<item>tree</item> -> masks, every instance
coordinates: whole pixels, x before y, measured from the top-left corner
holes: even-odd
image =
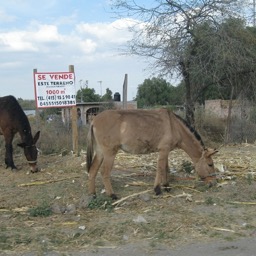
[[[35,100],[23,100],[22,98],[18,98],[17,100],[21,106],[23,110],[32,110],[36,108]]]
[[[242,93],[250,92],[250,94],[247,93],[248,97],[252,99],[253,94],[255,98],[255,88],[256,54],[255,48],[256,40],[256,36],[252,33],[251,29],[246,28],[245,23],[243,20],[235,18],[230,18],[219,24],[215,24],[211,22],[206,22],[195,27],[194,32],[196,35],[197,41],[193,41],[187,48],[193,48],[194,53],[190,59],[191,63],[190,74],[190,78],[194,87],[194,95],[193,95],[195,102],[200,97],[202,102],[206,98],[217,98],[232,99],[237,97]],[[198,90],[200,94],[196,93]]]
[[[82,88],[78,90],[76,97],[77,102],[99,102],[101,99],[100,95],[96,94],[94,89],[93,88],[89,88],[87,86],[86,88]]]
[[[155,78],[155,77],[151,79],[145,79],[143,83],[144,84],[139,85],[138,88],[136,99],[138,102],[138,107],[146,107],[158,105],[168,105],[169,103],[170,97],[169,99],[170,91],[170,84],[166,82],[167,81],[161,78]]]
[[[154,78],[149,79],[145,79],[143,83],[139,85],[138,84],[138,88],[136,98],[138,105],[139,108],[152,107],[152,106],[161,105],[181,105],[184,103],[183,96],[184,90],[183,92],[182,86],[179,86],[175,87],[171,85],[165,80],[166,79],[153,77]]]
[[[133,38],[129,43],[127,47],[127,53],[153,59],[152,67],[163,74],[170,75],[176,74],[180,76],[184,82],[185,90],[186,120],[193,126],[194,124],[194,110],[195,98],[198,98],[202,90],[205,90],[205,84],[194,84],[192,79],[193,59],[196,55],[199,41],[198,36],[201,34],[195,33],[195,27],[206,22],[210,22],[214,24],[221,24],[226,18],[238,15],[236,7],[238,6],[242,7],[243,1],[237,0],[189,0],[155,0],[153,6],[141,5],[137,4],[135,0],[131,1],[119,0],[115,0],[113,6],[117,13],[132,17],[136,17],[136,23],[130,29],[134,34]],[[205,72],[204,68],[201,73]]]
[[[113,98],[112,94],[113,94],[111,90],[108,88],[107,87],[106,92],[101,98],[101,102],[102,101],[108,102],[113,100]]]

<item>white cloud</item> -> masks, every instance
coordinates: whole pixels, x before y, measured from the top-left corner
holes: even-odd
[[[35,68],[42,72],[49,71],[64,71],[71,64],[75,64],[76,75],[77,79],[89,80],[89,86],[96,88],[96,92],[99,94],[97,81],[102,80],[102,87],[103,93],[106,88],[110,88],[113,92],[117,91],[121,92],[124,74],[129,73],[129,80],[133,89],[129,98],[136,96],[135,91],[138,84],[143,82],[142,68],[137,59],[133,57],[126,58],[119,55],[118,48],[133,37],[127,28],[136,21],[125,19],[121,19],[113,22],[89,23],[69,24],[67,27],[62,24],[55,22],[48,24],[38,21],[31,21],[20,29],[15,28],[4,32],[0,32],[0,49],[1,55],[0,66],[6,78],[2,82],[9,87],[0,86],[1,92],[1,96],[12,93],[18,97],[27,98],[34,98],[33,88],[32,71]],[[21,89],[26,87],[31,89]]]
[[[16,17],[12,15],[8,15],[4,10],[0,9],[0,22],[3,23],[7,23],[12,22],[16,20]]]
[[[11,68],[18,68],[22,67],[22,62],[20,61],[15,61],[11,62],[8,62],[0,63],[0,66],[1,70],[3,68],[13,69]]]
[[[81,23],[76,26],[77,32],[82,35],[89,36],[91,36],[105,43],[107,42],[110,43],[118,44],[127,42],[131,38],[132,34],[128,32],[128,27],[132,25],[135,21],[134,21],[130,19],[120,19],[110,23],[96,23],[92,24],[88,23]]]
[[[94,53],[97,47],[97,43],[90,39],[86,39],[84,40],[80,40],[80,42],[78,44],[83,52],[86,54],[92,53],[90,54]]]
[[[0,36],[0,51],[9,51],[7,52],[14,51],[36,51],[37,49],[38,48],[34,47],[32,43],[27,40],[27,37],[28,33],[24,31],[13,31],[15,32],[1,33]]]
[[[61,45],[60,49],[61,51],[65,47],[72,51],[72,44],[75,52],[76,52],[80,49],[83,54],[93,54],[97,51],[102,52],[107,50],[113,53],[113,49],[124,43],[131,38],[131,34],[128,31],[128,27],[134,21],[122,19],[111,23],[81,23],[75,27],[70,34],[62,34],[58,31],[58,27],[55,25],[41,24],[33,21],[27,30],[19,30],[2,33],[0,33],[0,51],[29,51],[33,52],[42,50],[43,51],[48,52],[52,50],[51,48],[54,44]]]
[[[58,33],[58,29],[56,26],[52,25],[39,25],[38,31],[36,31],[30,32],[31,36],[37,41],[41,43],[44,42],[58,42],[62,40],[62,36]]]

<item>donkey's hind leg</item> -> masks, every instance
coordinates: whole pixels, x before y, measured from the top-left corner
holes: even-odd
[[[166,192],[170,192],[170,190],[171,190],[169,185],[170,175],[168,161],[168,157],[167,159],[166,166],[165,170],[162,175],[163,175],[162,178],[162,182],[164,189]]]
[[[104,186],[106,190],[106,194],[111,197],[111,198],[115,200],[117,197],[114,193],[111,183],[110,178],[110,174],[114,163],[115,155],[117,154],[109,154],[105,155],[104,153],[104,160],[103,160],[101,173],[103,181]]]
[[[95,182],[96,177],[99,169],[102,163],[103,159],[103,155],[99,153],[95,153],[97,154],[94,156],[92,164],[88,172],[88,186],[89,194],[96,195]]]
[[[168,186],[167,175],[168,157],[169,151],[165,149],[162,149],[159,153],[157,165],[157,169],[156,176],[154,184],[154,190],[156,194],[156,195],[160,195],[162,193],[161,188],[161,184],[162,182],[165,187]]]

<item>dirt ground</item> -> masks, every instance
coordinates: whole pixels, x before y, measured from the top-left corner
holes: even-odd
[[[97,185],[98,197],[93,202],[87,193],[87,174],[85,168],[85,155],[83,151],[79,157],[69,154],[52,155],[48,156],[40,155],[38,160],[42,171],[35,174],[30,173],[23,154],[14,156],[15,164],[21,169],[15,172],[5,168],[2,148],[0,162],[1,181],[0,186],[0,255],[132,255],[170,255],[177,256],[186,254],[184,250],[192,255],[191,243],[194,245],[195,255],[199,255],[198,248],[203,247],[206,252],[213,248],[219,251],[203,255],[230,255],[223,252],[229,252],[233,255],[256,255],[252,254],[242,254],[243,248],[249,248],[256,240],[256,156],[256,144],[251,145],[245,144],[224,147],[220,148],[220,152],[213,158],[218,172],[218,183],[211,187],[195,179],[195,175],[186,172],[189,159],[183,151],[177,150],[170,153],[169,162],[172,182],[170,192],[164,192],[162,196],[154,197],[153,186],[157,158],[157,154],[143,155],[128,155],[121,152],[117,156],[112,174],[112,184],[117,195],[121,200],[115,204],[104,196],[104,192],[100,174],[97,178]],[[238,241],[244,241],[241,245]]]

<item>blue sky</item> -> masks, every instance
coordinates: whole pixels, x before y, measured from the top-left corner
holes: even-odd
[[[76,85],[77,90],[88,81],[88,86],[95,89],[97,94],[104,94],[108,87],[113,93],[118,92],[122,93],[122,88],[125,74],[128,73],[128,99],[130,100],[136,96],[137,86],[150,76],[150,72],[145,70],[148,66],[145,60],[132,56],[121,56],[119,49],[133,36],[127,31],[128,21],[124,19],[117,19],[111,10],[107,0],[46,0],[42,1],[28,0],[9,0],[0,2],[0,72],[1,76],[0,91],[0,96],[11,95],[25,99],[34,99],[33,68],[41,72],[55,72],[68,71],[68,65],[75,65]]]

